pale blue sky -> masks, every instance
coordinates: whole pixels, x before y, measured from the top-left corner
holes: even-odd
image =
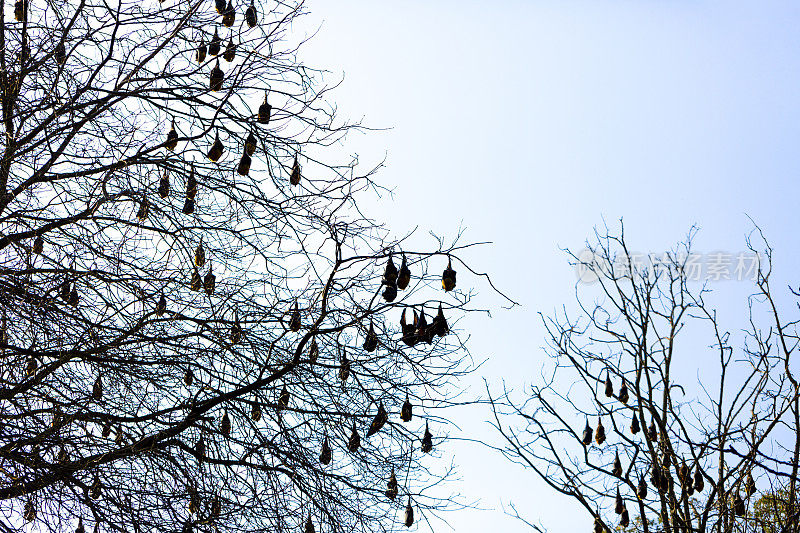
[[[416,225],[452,235],[463,223],[469,240],[492,240],[495,244],[475,261],[523,305],[513,312],[496,311],[491,320],[475,321],[470,345],[477,358],[489,357],[484,373],[496,385],[504,378],[517,387],[535,378],[544,359],[536,313],[572,304],[574,277],[558,247],[580,247],[594,225],[624,217],[629,241],[639,250],[658,253],[674,245],[695,222],[702,228],[695,245],[699,251],[742,251],[750,216],[761,225],[776,250],[778,286],[800,281],[797,230],[800,164],[797,152],[800,124],[800,6],[797,2],[542,0],[455,1],[309,0],[309,27],[323,26],[302,56],[308,64],[345,74],[345,82],[334,98],[343,114],[392,130],[352,138],[346,152],[358,152],[366,163],[389,155],[379,180],[396,190],[394,201],[376,203],[372,212],[401,232]],[[571,504],[540,491],[532,477],[479,448],[457,445],[452,448],[464,480],[459,489],[469,499],[480,498],[487,511],[462,511],[447,517],[457,532],[528,531],[498,509],[511,499],[532,519],[540,520],[554,532],[588,530],[592,523],[585,514],[571,512]],[[715,286],[726,304],[722,317],[741,317],[747,286],[730,281]],[[481,438],[493,438],[484,422],[487,414],[478,410],[461,427]]]

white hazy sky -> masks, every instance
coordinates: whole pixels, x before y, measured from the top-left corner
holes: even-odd
[[[471,349],[477,359],[489,358],[482,372],[495,387],[504,379],[517,389],[536,378],[545,358],[537,315],[573,302],[575,278],[559,248],[580,249],[595,225],[624,218],[629,243],[642,252],[664,252],[696,224],[702,228],[695,246],[701,252],[744,250],[743,236],[752,228],[747,214],[762,227],[775,249],[777,287],[800,282],[797,225],[800,55],[800,5],[796,1],[496,0],[492,2],[465,0],[307,0],[311,13],[301,31],[322,28],[301,56],[308,65],[324,67],[346,78],[334,98],[342,114],[391,130],[352,138],[345,153],[358,152],[365,163],[389,156],[379,180],[396,190],[395,199],[373,205],[375,216],[390,223],[399,234],[415,225],[451,236],[463,224],[468,239],[495,243],[473,259],[523,306],[509,313],[495,308],[492,318],[473,322]],[[455,532],[530,531],[504,514],[501,507],[511,501],[528,517],[556,532],[590,530],[591,520],[566,500],[549,495],[530,475],[479,447],[455,443],[450,448],[463,478],[457,488],[468,500],[479,499],[484,510],[466,510],[446,516]],[[714,284],[724,306],[721,319],[741,317],[749,288],[740,281]],[[495,438],[485,422],[489,414],[478,408],[458,422],[469,435],[488,440]],[[473,284],[488,297],[489,288],[459,273],[459,285]],[[480,393],[478,375],[468,385]]]

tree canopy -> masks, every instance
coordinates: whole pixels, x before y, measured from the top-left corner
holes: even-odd
[[[800,391],[793,356],[798,344],[797,320],[778,303],[786,295],[793,298],[799,294],[789,288],[783,295],[771,286],[772,251],[757,228],[747,240],[748,252],[763,259],[755,266],[753,293],[747,302],[746,330],[738,337],[725,328],[709,299],[710,285],[692,282],[691,270],[693,229],[686,239],[657,263],[635,262],[622,227],[619,232],[598,230],[583,253],[569,253],[570,261],[593,275],[596,283],[578,285],[574,310],[542,317],[552,366],[523,394],[493,391],[494,423],[503,439],[505,457],[529,470],[548,489],[568,497],[587,513],[587,527],[598,533],[615,530],[653,532],[715,532],[762,531],[765,516],[781,517],[764,532],[797,532],[798,526],[798,496],[798,461],[800,457]],[[525,514],[516,514],[537,530],[545,530],[550,524],[536,524]],[[687,379],[687,370],[698,364],[697,380]]]
[[[377,167],[361,170],[354,158],[341,162],[336,150],[346,133],[360,124],[338,120],[324,76],[301,62],[295,26],[305,9],[302,1],[179,1],[19,0],[11,15],[0,11],[0,82],[4,131],[0,172],[0,301],[2,312],[0,387],[0,505],[9,531],[33,521],[41,530],[152,531],[211,529],[230,531],[378,531],[422,519],[446,503],[431,491],[448,472],[425,459],[443,439],[441,408],[451,402],[451,382],[469,368],[468,354],[459,338],[457,319],[469,306],[474,272],[458,256],[467,244],[438,238],[430,249],[413,249],[384,225],[363,215],[358,207],[383,187],[373,178]]]

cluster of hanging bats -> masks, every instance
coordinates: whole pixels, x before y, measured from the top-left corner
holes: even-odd
[[[403,341],[411,347],[419,341],[431,342],[434,335],[445,336],[450,330],[440,304],[438,314],[428,326],[423,311],[418,319],[415,311],[415,324],[405,324],[405,312],[401,319]],[[409,284],[411,275],[404,255],[400,270],[396,268],[390,254],[382,281],[383,285],[394,290],[392,300],[396,297],[396,289],[405,290]],[[389,415],[383,402],[381,401],[366,433],[367,438],[379,432],[388,421]],[[454,290],[456,283],[456,274],[449,259],[448,264],[442,275],[442,285],[445,291]],[[361,438],[354,420],[351,432],[346,444],[346,449],[351,453],[356,453],[361,445]],[[290,315],[288,329],[293,332],[298,332],[302,326],[302,317],[296,301]],[[328,466],[332,460],[332,451],[327,434],[323,439],[319,457],[320,464]],[[371,323],[362,348],[368,352],[374,352],[378,346],[378,337]],[[391,500],[395,500],[399,492],[397,479],[393,468],[384,495]],[[420,448],[423,453],[430,453],[433,448],[433,437],[427,421]],[[400,409],[400,418],[404,423],[411,422],[413,414],[413,407],[407,395]],[[277,409],[282,410],[289,407],[291,396],[285,383],[277,398]],[[220,422],[220,433],[226,438],[230,438],[231,428],[231,420],[226,408]],[[339,379],[343,382],[347,380],[350,374],[350,363],[345,354],[341,360],[338,373]],[[231,340],[235,343],[240,342],[242,337],[242,329],[237,315],[231,333]],[[410,496],[405,511],[404,524],[410,528],[415,521]],[[319,354],[319,347],[313,338],[309,346],[309,363],[315,364]],[[254,402],[250,415],[253,421],[259,421],[263,413],[260,404]],[[202,434],[195,446],[195,452],[199,458],[204,457],[206,449]],[[305,533],[315,533],[315,527],[310,514],[305,525]],[[192,375],[189,370],[184,378],[187,386],[192,384]],[[214,517],[213,508],[219,513],[219,506],[212,506],[212,518]],[[412,341],[412,336],[417,339]]]
[[[221,50],[222,42],[215,27],[214,36],[207,45],[202,36],[195,53],[195,59],[200,64],[204,64],[208,56],[217,57],[216,62],[209,75],[209,89],[215,92],[221,90],[224,82],[224,73],[221,68],[219,58],[220,53],[226,62],[232,62],[236,56],[236,46],[231,36],[224,51]],[[237,168],[237,173],[246,177],[249,173],[253,156],[257,148],[257,139],[251,130],[244,143],[244,150]],[[226,4],[224,0],[215,0],[218,13],[222,16],[222,24],[227,27],[231,27],[235,19],[235,10],[230,1]],[[269,124],[272,112],[272,107],[268,101],[268,93],[265,93],[264,99],[258,109],[257,122],[263,125]],[[214,142],[207,153],[208,159],[215,163],[221,158],[225,149],[217,131]],[[289,180],[290,184],[294,186],[299,185],[301,177],[301,169],[296,155],[295,156]],[[173,121],[164,146],[170,150],[175,150],[179,137]],[[257,11],[252,1],[245,13],[245,20],[248,26],[253,29],[257,24]],[[184,207],[184,212],[191,213],[193,208]]]
[[[705,484],[703,475],[698,464],[693,475],[685,460],[681,459],[680,466],[665,448],[661,461],[653,461],[650,480],[654,488],[663,494],[669,490],[674,482],[669,469],[674,466],[681,489],[681,498],[703,491]],[[593,439],[599,447],[606,441],[605,429],[602,423],[602,419],[598,418],[597,426],[594,430],[587,421],[582,436],[581,441],[584,446],[591,446]],[[620,526],[624,528],[630,524],[630,518],[618,485],[616,491],[614,512],[620,516]],[[745,504],[738,489],[734,492],[732,504],[735,515],[740,517],[745,515]],[[648,494],[648,487],[644,474],[640,473],[635,496],[644,501]],[[647,428],[647,439],[654,444],[660,442],[664,449],[663,440],[659,441],[659,434],[654,419]],[[755,480],[748,471],[744,484],[745,492],[747,499],[756,492]],[[619,454],[615,452],[615,458],[610,473],[615,477],[623,479],[623,470]],[[623,379],[617,397],[626,406],[630,398],[627,385]],[[638,415],[635,411],[631,419],[630,432],[635,435],[641,431]],[[604,383],[606,397],[614,398],[614,387],[608,375]],[[602,533],[606,531],[599,516],[596,516],[594,523],[594,533]],[[662,437],[667,437],[662,432]]]
[[[209,79],[209,88],[213,91],[221,91],[224,81],[224,74],[220,66],[219,57],[221,50],[222,42],[219,35],[215,27],[214,35],[207,46],[202,36],[194,57],[199,64],[204,64],[208,55],[217,57],[215,65],[210,72]],[[257,149],[257,139],[251,130],[244,144],[244,150],[237,169],[237,173],[246,177],[249,173],[252,162],[251,157]],[[230,0],[226,4],[224,0],[215,0],[217,12],[222,16],[222,24],[227,27],[231,27],[235,20],[235,11]],[[264,125],[268,124],[271,118],[272,108],[268,101],[268,94],[265,93],[263,103],[258,107],[257,122]],[[217,132],[215,139],[207,155],[212,162],[219,161],[224,151],[224,147],[220,140]],[[301,171],[297,156],[295,156],[289,180],[291,185],[295,186],[299,185],[301,177]],[[236,58],[236,46],[231,36],[222,55],[224,61],[231,62]],[[257,13],[252,1],[245,13],[245,22],[251,29],[257,25]],[[171,150],[176,148],[178,136],[173,123],[167,138],[167,148]]]
[[[195,58],[198,63],[205,64],[209,56],[216,57],[216,62],[209,75],[209,90],[216,92],[222,90],[224,79],[224,73],[220,66],[219,55],[227,62],[232,62],[236,56],[236,46],[231,36],[223,52],[222,41],[216,28],[213,36],[207,45],[202,36],[195,52]],[[244,143],[242,155],[237,168],[238,175],[248,176],[253,156],[257,149],[257,139],[251,129]],[[233,27],[237,13],[229,0],[226,5],[224,0],[215,0],[216,10],[222,17],[222,24],[226,27]],[[186,200],[182,211],[186,214],[193,214],[197,185],[193,169],[187,185]],[[264,101],[258,108],[257,123],[264,125],[269,124],[272,112],[272,107],[265,92]],[[213,162],[217,162],[223,155],[225,148],[216,132],[214,141],[207,153],[207,157]],[[173,151],[177,148],[179,138],[173,118],[171,127],[163,144],[168,150]],[[58,65],[65,65],[67,58],[65,43],[62,37],[51,54]],[[14,12],[16,21],[26,21],[28,12],[28,0],[16,0]],[[258,25],[257,11],[252,0],[245,13],[245,22],[250,29]],[[289,179],[290,185],[298,186],[301,179],[301,169],[297,156],[295,156]],[[166,198],[169,194],[169,176],[166,172],[160,183],[158,193],[161,198]],[[147,218],[149,211],[149,201],[144,197],[136,216],[142,221]],[[7,99],[3,99],[3,114],[5,122],[10,123],[11,112],[7,105]]]

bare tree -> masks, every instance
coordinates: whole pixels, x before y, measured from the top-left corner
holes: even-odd
[[[423,459],[442,440],[439,409],[453,400],[452,381],[469,369],[469,357],[452,326],[470,301],[472,292],[460,289],[470,269],[457,256],[466,245],[438,240],[430,250],[410,250],[384,226],[359,214],[368,191],[382,191],[371,170],[359,173],[355,160],[335,164],[329,150],[357,125],[337,120],[323,76],[300,61],[292,28],[304,10],[303,2],[254,0],[237,5],[219,0],[76,1],[18,0],[11,15],[0,11],[0,78],[4,132],[0,180],[0,301],[2,312],[0,387],[0,508],[3,530],[20,530],[32,521],[40,530],[170,531],[174,530],[281,531],[305,526],[305,531],[381,531],[412,522],[447,504],[431,491],[448,471]]]
[[[800,435],[796,366],[791,359],[798,343],[797,318],[785,316],[770,285],[773,253],[759,231],[746,242],[751,253],[764,249],[756,269],[755,290],[748,302],[747,328],[738,338],[724,329],[709,302],[709,285],[692,282],[692,230],[684,241],[658,264],[638,263],[629,249],[623,233],[597,232],[586,253],[569,253],[572,263],[598,279],[594,284],[577,284],[577,313],[543,317],[552,364],[521,399],[508,390],[493,397],[494,423],[504,440],[501,449],[508,459],[525,467],[555,492],[568,496],[586,511],[597,533],[618,528],[625,531],[726,532],[743,531],[798,532],[797,476]],[[783,518],[764,530],[766,516]],[[697,368],[699,380],[685,379]]]

